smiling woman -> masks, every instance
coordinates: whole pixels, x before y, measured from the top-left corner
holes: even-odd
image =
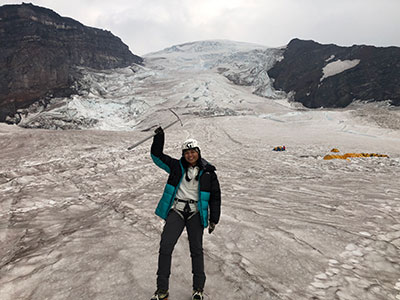
[[[183,155],[186,160],[192,167],[195,166],[199,158],[199,150],[193,149],[186,149],[188,150],[184,151]]]
[[[215,171],[215,167],[202,158],[198,142],[193,139],[186,140],[182,146],[182,158],[178,160],[163,153],[164,143],[164,130],[160,127],[155,130],[155,134],[151,150],[151,156],[156,165],[165,170],[169,175],[164,192],[156,210],[158,216],[165,220],[165,224],[161,238],[158,262],[157,281],[157,289],[151,300],[169,299],[169,279],[171,272],[172,252],[185,227],[188,235],[192,265],[193,281],[193,287],[192,300],[203,300],[203,294],[206,278],[204,267],[203,242],[203,234],[204,228],[209,227],[209,233],[213,232],[220,217],[221,195],[219,184]]]

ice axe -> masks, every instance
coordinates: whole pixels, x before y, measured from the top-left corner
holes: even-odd
[[[139,141],[127,148],[127,150],[131,150],[141,144],[148,140],[156,135],[154,132],[152,135],[145,138]],[[181,126],[183,126],[183,124],[181,120],[177,114],[171,109],[169,107],[169,109],[177,118],[177,120],[176,120],[164,127],[163,126],[163,130],[165,130],[170,127],[179,122],[181,123]]]

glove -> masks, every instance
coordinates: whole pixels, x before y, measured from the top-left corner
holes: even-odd
[[[154,133],[157,135],[159,134],[163,134],[164,132],[161,126],[159,126],[159,127],[155,129]]]
[[[208,230],[209,234],[210,234],[215,230],[216,224],[211,222],[210,222]]]

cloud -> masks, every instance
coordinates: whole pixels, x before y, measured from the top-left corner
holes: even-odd
[[[294,37],[314,40],[323,43],[335,43],[340,45],[371,44],[379,46],[400,45],[400,19],[397,14],[400,9],[400,0],[338,0],[334,1],[320,0],[170,0],[95,0],[71,0],[67,1],[33,0],[33,4],[49,8],[64,16],[73,18],[86,25],[109,30],[123,40],[135,54],[142,55],[149,52],[157,51],[175,44],[206,39],[226,39],[257,43],[273,47],[286,44]],[[0,5],[11,2],[0,0]]]

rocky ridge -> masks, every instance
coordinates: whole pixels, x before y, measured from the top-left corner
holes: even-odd
[[[268,72],[269,76],[273,78],[275,88],[292,94],[294,101],[300,102],[308,108],[331,107],[345,107],[355,101],[365,101],[369,102],[388,101],[393,105],[400,106],[400,47],[378,47],[362,45],[355,45],[351,47],[341,47],[333,44],[325,45],[310,41],[294,39],[287,45],[283,59],[275,64]]]

